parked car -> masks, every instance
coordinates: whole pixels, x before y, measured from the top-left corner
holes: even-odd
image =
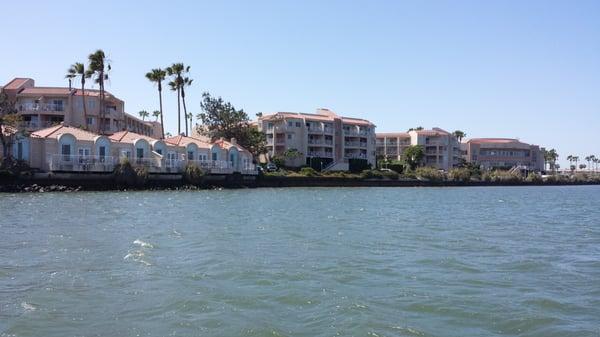
[[[277,164],[276,166],[274,163],[270,162],[266,164],[266,170],[269,172],[273,172],[278,170]]]

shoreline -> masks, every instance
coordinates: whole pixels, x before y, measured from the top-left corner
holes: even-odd
[[[326,177],[256,177],[256,179],[222,179],[222,177],[208,177],[199,184],[189,184],[179,179],[164,180],[160,179],[151,179],[140,185],[125,185],[117,183],[108,175],[105,179],[54,179],[50,178],[40,179],[18,179],[0,182],[0,193],[60,192],[99,191],[167,191],[226,189],[311,187],[422,187],[472,187],[547,186],[567,186],[600,185],[600,182],[585,181],[528,182],[524,181],[514,182],[472,181],[468,182],[454,181],[430,181],[414,179],[403,179],[399,180]]]

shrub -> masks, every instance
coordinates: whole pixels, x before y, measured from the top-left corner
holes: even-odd
[[[385,177],[384,176],[381,171],[373,170],[364,170],[360,173],[360,177],[363,179],[382,179]]]
[[[299,173],[303,176],[309,177],[313,177],[318,175],[317,171],[311,167],[304,167],[302,168],[301,168]]]
[[[531,172],[526,178],[525,181],[529,183],[534,183],[536,184],[543,183],[543,180],[540,174]]]
[[[116,183],[120,185],[131,186],[141,186],[145,184],[147,180],[148,176],[148,172],[146,168],[140,167],[134,168],[128,160],[125,157],[120,163],[116,165],[113,171],[113,178]]]
[[[491,172],[490,177],[491,175],[491,180],[492,182],[501,183],[515,183],[522,182],[523,178],[521,174],[519,173],[512,173],[508,171],[498,170],[496,170]]]
[[[452,168],[448,173],[448,178],[453,181],[460,182],[468,182],[471,180],[471,176],[472,172],[467,168]]]
[[[271,162],[275,164],[278,168],[282,168],[285,167],[285,158],[284,158],[281,156],[273,156],[271,160]]]
[[[398,172],[391,170],[393,171],[381,171],[381,173],[385,178],[393,180],[398,180],[399,176]]]
[[[370,170],[371,168],[371,164],[365,159],[352,158],[350,159],[349,160],[349,171],[353,173],[357,173],[361,172],[365,170]]]
[[[198,166],[188,163],[185,167],[183,172],[183,176],[184,182],[189,183],[187,184],[197,185],[201,184],[203,179],[204,173]]]
[[[422,179],[426,179],[430,181],[437,181],[435,182],[443,181],[445,178],[445,174],[437,169],[430,167],[420,167],[415,170],[415,173],[417,177]]]

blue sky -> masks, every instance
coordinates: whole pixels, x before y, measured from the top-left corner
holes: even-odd
[[[557,149],[563,160],[568,154],[600,156],[600,1],[572,1],[192,1],[103,1],[100,6],[102,13],[95,14],[98,2],[62,1],[12,1],[3,4],[0,25],[3,35],[0,56],[0,83],[17,76],[36,78],[36,85],[49,86],[65,85],[64,72],[72,62],[84,60],[90,52],[102,47],[112,61],[113,70],[108,90],[125,100],[127,112],[136,114],[140,110],[154,111],[158,106],[156,90],[143,76],[149,69],[181,61],[190,65],[194,84],[188,93],[189,110],[197,114],[202,91],[222,96],[253,116],[257,112],[290,111],[313,112],[316,107],[327,107],[343,115],[366,118],[376,123],[378,131],[402,131],[415,126],[461,129],[470,137],[511,137]],[[176,131],[176,96],[167,90],[165,94],[166,130]]]

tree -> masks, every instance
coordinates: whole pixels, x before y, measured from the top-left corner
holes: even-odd
[[[453,135],[456,139],[457,137],[458,142],[461,142],[464,137],[466,137],[466,133],[462,131],[458,130],[457,130],[453,132]]]
[[[575,162],[575,166],[577,166],[579,161],[579,156],[573,156],[573,161]]]
[[[214,140],[222,137],[226,139],[236,138],[239,144],[256,156],[266,152],[266,139],[265,134],[261,132],[254,126],[250,125],[250,121],[248,115],[242,110],[238,110],[229,102],[225,102],[221,97],[215,98],[211,96],[208,92],[202,93],[202,100],[200,105],[203,112],[197,115],[203,126],[198,129],[200,133]]]
[[[591,163],[594,158],[594,156],[592,155],[588,155],[590,156],[586,156],[585,159],[588,163],[587,166],[590,171],[591,169]]]
[[[550,168],[550,169],[553,173],[556,169],[558,169],[556,162],[558,160],[559,156],[555,149],[550,149],[552,150],[544,150],[543,154],[545,162],[549,164]],[[566,158],[569,159],[569,157]]]
[[[157,118],[161,116],[161,112],[159,110],[155,110],[154,112],[153,110],[152,116],[155,117],[155,122],[159,119]]]
[[[143,110],[138,112],[139,116],[141,117],[144,122],[145,120],[145,118],[149,116],[149,113],[145,110]]]
[[[424,152],[422,147],[417,145],[413,145],[406,148],[402,153],[402,158],[405,163],[410,167],[410,169],[414,171],[421,163],[424,156]]]
[[[178,134],[181,134],[181,90],[184,84],[183,74],[189,71],[189,65],[187,69],[183,63],[175,63],[168,67],[166,69],[167,74],[173,78],[169,83],[171,90],[177,92],[178,121]]]
[[[12,159],[11,148],[13,139],[8,129],[12,128],[16,129],[20,121],[20,117],[17,113],[15,106],[15,102],[10,101],[8,95],[0,89],[0,140],[2,144],[3,153],[4,157],[4,161],[6,162]]]
[[[100,95],[99,93],[100,102],[99,113],[98,128],[98,133],[106,129],[104,125],[105,121],[105,116],[106,110],[104,105],[105,93],[105,89],[104,85],[106,80],[108,80],[108,73],[111,69],[111,66],[108,61],[103,51],[100,49],[93,53],[88,56],[89,64],[87,71],[85,73],[87,78],[94,78],[95,84],[96,82],[99,86]]]
[[[193,114],[194,113],[190,112],[188,114],[187,112],[187,117],[189,120],[189,135],[191,136],[193,132],[192,133],[193,127]]]
[[[181,85],[181,96],[183,105],[185,121],[185,135],[188,136],[188,115],[186,106],[185,95],[185,87],[190,87],[193,81],[193,80],[187,77],[185,77],[182,84]],[[189,65],[186,69],[186,72],[189,72]],[[191,130],[191,121],[189,125],[190,127]]]
[[[76,62],[68,69],[66,77],[69,78],[69,87],[71,87],[71,79],[79,77],[80,79],[82,95],[82,99],[84,118],[85,128],[88,129],[89,125],[88,126],[87,110],[85,96],[86,71],[84,63]]]
[[[409,131],[420,131],[424,129],[422,126],[419,126],[415,128],[411,128],[407,131],[411,132]]]
[[[148,80],[152,82],[157,84],[159,96],[159,105],[160,111],[156,115],[157,111],[154,112],[154,116],[156,117],[160,116],[161,122],[161,130],[163,140],[165,137],[164,124],[163,115],[162,92],[162,81],[165,81],[166,72],[160,68],[153,69],[145,75]]]
[[[580,170],[583,170],[587,167],[586,164],[580,164],[579,167]]]

